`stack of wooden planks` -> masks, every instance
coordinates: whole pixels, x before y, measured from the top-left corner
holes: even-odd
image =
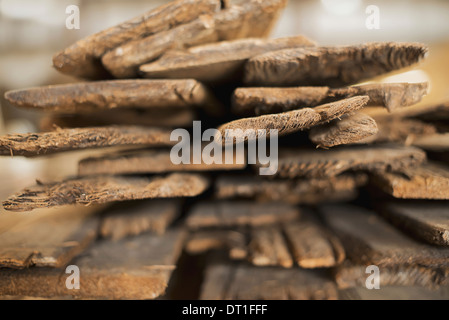
[[[23,297],[97,299],[149,299],[180,296],[183,289],[189,297],[205,299],[343,299],[383,297],[365,293],[367,265],[380,268],[380,288],[386,288],[385,298],[399,298],[436,296],[420,289],[441,288],[448,285],[449,257],[449,168],[443,163],[449,160],[449,103],[409,110],[427,94],[428,83],[364,83],[374,77],[412,66],[425,57],[428,48],[423,44],[382,42],[323,48],[302,35],[276,39],[267,38],[285,4],[286,0],[175,0],[139,17],[81,40],[52,57],[56,70],[85,79],[81,82],[9,91],[4,97],[14,106],[43,112],[42,132],[0,136],[0,155],[35,158],[83,149],[104,149],[104,153],[79,160],[78,174],[59,181],[40,181],[3,201],[5,210],[17,212],[36,210],[29,214],[14,213],[0,216],[0,297]],[[194,121],[200,121],[203,129],[217,128],[211,142],[229,144],[228,129],[237,133],[229,143],[237,148],[267,138],[275,128],[279,137],[275,172],[270,175],[258,175],[268,165],[262,161],[237,160],[212,162],[202,152],[209,147],[193,141],[191,160],[199,157],[200,161],[173,163],[174,129],[191,130]],[[67,266],[77,266],[81,271],[79,290],[67,286]],[[196,278],[184,279],[190,261],[199,261]],[[370,114],[371,107],[384,107],[385,113]]]

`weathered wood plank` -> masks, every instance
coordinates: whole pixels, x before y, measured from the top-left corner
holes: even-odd
[[[54,55],[53,60],[54,67],[59,71],[67,74],[85,78],[97,79],[105,77],[105,72],[101,65],[100,58],[108,51],[120,45],[129,41],[167,30],[171,28],[191,21],[197,18],[198,15],[216,12],[220,9],[220,0],[175,0],[154,9],[140,16],[82,39],[64,50]]]
[[[158,198],[191,197],[201,194],[208,187],[209,181],[203,176],[194,174],[180,173],[175,173],[166,176],[144,177],[118,176],[103,176],[88,178],[76,178],[59,182],[40,184],[28,188],[4,201],[3,205],[6,210],[17,211],[29,211],[37,208],[58,206],[68,204],[73,204],[78,203],[88,205],[105,203],[109,202],[141,199]]]
[[[411,43],[390,43],[371,43],[352,46],[286,49],[263,54],[249,60],[245,67],[244,83],[252,85],[269,86],[314,85],[342,86],[355,83],[384,73],[409,66],[416,63],[424,57],[428,48],[421,44]]]
[[[99,223],[99,217],[93,213],[101,209],[97,207],[70,206],[66,206],[50,211],[37,211],[33,217],[23,215],[20,220],[9,228],[0,233],[0,267],[13,268],[26,268],[31,266],[46,267],[54,267],[58,268],[63,267],[74,257],[80,253],[97,238]],[[3,215],[0,219],[1,223],[7,223],[8,219],[8,215]]]
[[[103,110],[136,108],[147,109],[160,109],[164,108],[204,106],[211,105],[216,102],[212,95],[205,86],[193,79],[173,80],[157,80],[134,79],[130,80],[114,80],[65,84],[31,88],[9,91],[5,94],[5,98],[14,106],[54,112],[73,113],[79,113]]]
[[[418,167],[412,168],[405,168],[401,169],[396,172],[375,172],[372,179],[375,184],[384,191],[396,198],[409,199],[430,199],[449,200],[449,170],[445,165],[434,163],[427,163]]]
[[[377,146],[361,146],[347,147],[334,150],[304,150],[282,149],[279,150],[278,170],[275,175],[282,178],[295,178],[302,177],[310,179],[317,178],[333,177],[347,171],[383,171],[388,170],[395,171],[399,171],[405,168],[416,166],[423,162],[426,157],[424,152],[418,148],[392,145],[379,145]],[[255,167],[262,167],[262,164],[256,164]]]
[[[181,250],[184,237],[182,230],[176,229],[169,232],[162,236],[147,234],[116,242],[107,241],[103,240],[95,244],[85,255],[74,260],[72,264],[78,266],[80,270],[80,290],[69,290],[66,286],[66,280],[69,275],[64,275],[64,270],[39,268],[32,268],[21,270],[3,270],[0,274],[0,295],[20,295],[40,297],[70,296],[79,299],[152,299],[156,298],[164,293]]]
[[[290,221],[296,219],[299,214],[299,209],[294,206],[279,202],[265,203],[256,203],[252,201],[215,201],[213,202],[205,202],[196,204],[192,209],[189,214],[186,221],[187,226],[192,229],[197,229],[209,227],[253,226],[258,226]]]

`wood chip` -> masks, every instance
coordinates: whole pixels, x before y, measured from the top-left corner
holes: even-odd
[[[63,267],[96,239],[99,222],[99,217],[93,214],[101,208],[96,207],[69,206],[66,206],[50,211],[37,211],[34,216],[25,215],[21,217],[20,222],[14,225],[0,233],[0,267],[11,268],[27,268],[32,266],[58,268]],[[4,214],[0,219],[1,223],[7,223],[9,215]]]
[[[115,125],[130,125],[155,127],[191,127],[194,120],[198,118],[196,110],[189,108],[182,108],[138,109],[112,109],[79,114],[52,114],[44,116],[39,123],[40,130],[45,131],[51,131],[57,128],[74,128],[93,127]]]
[[[160,235],[164,234],[167,229],[180,214],[180,203],[177,201],[161,199],[154,199],[150,200],[146,200],[135,203],[131,203],[127,202],[114,208],[109,209],[103,217],[100,226],[100,233],[102,237],[117,240],[130,236],[135,236],[150,231]]]
[[[13,155],[30,157],[51,154],[65,151],[116,146],[130,146],[134,145],[151,146],[168,146],[173,145],[177,142],[170,141],[171,130],[165,129],[140,127],[136,126],[107,126],[105,127],[95,127],[64,129],[57,129],[51,132],[20,134],[10,134],[0,137],[0,155]]]
[[[107,52],[129,41],[145,37],[152,34],[165,31],[176,26],[192,21],[202,14],[212,13],[220,10],[220,1],[216,0],[175,0],[150,11],[140,16],[92,35],[84,39],[80,40],[71,46],[53,56],[53,65],[57,70],[66,74],[72,75],[84,78],[96,79],[105,77],[105,71],[101,65],[100,58]]]
[[[193,46],[217,41],[218,37],[215,28],[215,22],[212,15],[202,15],[197,19],[189,23],[178,26],[166,31],[155,34],[145,38],[128,42],[106,53],[102,58],[102,63],[109,72],[116,78],[136,78],[139,74],[139,66],[154,60],[158,58],[168,50],[175,49],[183,49]]]
[[[431,151],[438,151],[436,152],[445,151],[449,151],[449,132],[447,133],[437,133],[429,135],[424,135],[417,138],[413,140],[412,144],[423,149]]]
[[[330,148],[338,145],[351,144],[359,142],[378,133],[378,128],[374,119],[367,115],[362,113],[356,113],[354,114],[344,115],[341,119],[337,119],[330,122],[330,123],[315,127],[310,130],[309,135],[310,140],[320,148]]]
[[[284,230],[289,245],[293,253],[295,261],[300,267],[308,269],[317,268],[327,268],[336,266],[344,260],[345,256],[343,247],[337,238],[327,230],[315,219],[310,214],[298,221],[292,222],[284,225]]]
[[[281,232],[280,228],[274,227],[263,227],[259,228],[254,228],[251,232],[251,240],[249,244],[249,259],[251,263],[257,266],[280,266],[285,268],[289,268],[293,266],[293,260],[287,247],[287,244]]]
[[[206,276],[201,295],[201,299],[252,300],[336,300],[338,296],[335,284],[321,273],[314,270],[305,270],[293,268],[289,269],[270,267],[265,268],[253,267],[241,264],[235,267],[226,265],[215,264],[206,269]],[[217,279],[224,279],[218,282],[216,284]]]
[[[445,246],[449,246],[449,209],[447,202],[431,201],[410,201],[402,202],[389,202],[381,206],[380,213],[400,229],[407,231],[410,235],[423,240],[431,244]]]
[[[241,79],[245,62],[250,58],[266,52],[288,48],[314,46],[313,42],[302,36],[274,39],[264,39],[250,38],[219,42],[211,44],[194,47],[182,52],[169,52],[156,61],[152,63],[141,66],[140,70],[146,78],[170,78],[181,79],[190,77],[205,82],[221,83],[226,81],[237,80]]]
[[[390,266],[410,266],[448,267],[449,248],[440,248],[426,245],[409,238],[372,212],[360,207],[345,205],[327,206],[322,208],[322,212],[326,221],[330,228],[336,232],[343,244],[348,258],[355,263],[368,264],[372,264],[379,267]]]
[[[180,254],[184,237],[182,230],[173,230],[162,236],[147,234],[117,242],[101,241],[97,243],[83,256],[71,262],[79,267],[81,276],[80,289],[76,290],[67,289],[66,284],[67,277],[71,274],[65,274],[63,270],[36,269],[32,268],[21,270],[3,270],[0,274],[0,295],[22,295],[36,297],[44,297],[67,296],[79,299],[152,299],[164,294],[172,272],[176,268],[175,264]]]
[[[205,177],[194,174],[178,174],[174,173],[163,177],[154,177],[104,176],[89,178],[76,178],[60,182],[53,183],[41,184],[28,188],[4,201],[3,205],[6,210],[17,211],[29,211],[37,208],[58,206],[66,204],[72,204],[79,203],[88,205],[119,201],[155,198],[192,197],[201,194],[208,186],[208,181]]]
[[[288,49],[267,53],[253,58],[248,61],[245,68],[244,82],[251,85],[272,86],[307,85],[328,85],[333,87],[351,84],[391,71],[409,66],[424,58],[428,47],[414,43],[369,43],[355,46],[327,47]]]
[[[280,201],[292,204],[316,204],[325,202],[344,201],[348,201],[354,199],[357,195],[356,188],[366,184],[367,180],[367,175],[360,173],[355,175],[349,174],[344,174],[334,177],[323,179],[308,179],[288,180],[266,179],[256,176],[228,175],[218,177],[215,183],[215,197],[220,199],[239,198],[246,198],[255,199],[258,201]]]
[[[139,108],[143,109],[152,108],[163,108],[205,106],[213,104],[215,100],[205,86],[195,80],[190,79],[176,80],[116,80],[67,84],[49,86],[10,91],[5,94],[5,98],[12,104],[18,107],[30,108],[48,111],[67,113],[79,113],[122,108]]]
[[[104,174],[126,174],[149,173],[175,172],[186,171],[203,171],[226,170],[233,170],[244,169],[247,163],[237,163],[235,153],[233,163],[226,164],[223,159],[222,164],[215,163],[207,164],[203,161],[199,164],[194,164],[191,160],[190,164],[182,164],[177,165],[172,162],[170,156],[171,150],[148,150],[146,149],[127,152],[121,152],[109,154],[99,157],[82,159],[79,164],[79,174],[83,176],[87,175]]]
[[[419,286],[434,289],[441,285],[447,285],[448,281],[447,274],[447,270],[428,268],[429,267],[413,266],[392,266],[388,267],[383,267],[380,269],[380,287],[383,291],[388,286]],[[356,287],[365,287],[367,278],[370,275],[366,271],[367,266],[353,263],[347,261],[335,269],[335,279],[339,289],[344,289]]]
[[[282,178],[295,178],[302,177],[310,179],[317,178],[333,177],[347,171],[383,171],[387,170],[398,171],[408,167],[417,166],[425,160],[426,156],[422,150],[412,147],[408,147],[392,145],[377,145],[375,146],[356,146],[341,148],[333,150],[305,150],[283,149],[279,150],[278,170],[275,175]],[[257,163],[256,168],[264,166]]]
[[[449,200],[449,169],[444,165],[433,163],[426,163],[419,167],[411,168],[404,168],[395,172],[375,172],[372,181],[384,191],[396,198],[409,199],[432,199]]]
[[[237,88],[234,93],[232,99],[232,109],[234,113],[239,114],[259,115],[263,114],[283,112],[300,108],[317,106],[324,103],[351,97],[356,96],[369,96],[368,106],[384,106],[391,112],[403,107],[412,105],[421,101],[422,97],[427,94],[428,87],[428,83],[385,83],[383,84],[372,84],[340,88],[335,89],[327,87],[303,87],[275,88],[265,87]]]
[[[215,201],[213,202],[205,202],[196,204],[192,209],[189,214],[186,221],[187,226],[192,229],[197,229],[211,227],[251,226],[258,226],[294,220],[299,216],[299,209],[294,206],[289,205],[285,203],[256,203],[252,201]]]

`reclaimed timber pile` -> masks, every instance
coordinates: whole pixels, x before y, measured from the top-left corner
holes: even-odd
[[[428,93],[428,83],[376,83],[371,78],[418,64],[429,51],[424,44],[383,42],[325,48],[303,36],[272,39],[268,37],[287,0],[176,0],[128,21],[83,39],[53,56],[53,66],[61,72],[81,79],[74,83],[8,91],[4,97],[14,106],[42,112],[41,132],[0,136],[0,156],[33,158],[86,149],[100,149],[104,152],[79,160],[78,174],[59,181],[40,181],[2,201],[4,209],[13,212],[0,217],[0,296],[9,297],[100,299],[146,299],[182,297],[208,299],[328,299],[373,297],[365,290],[366,266],[378,265],[386,298],[435,297],[441,291],[419,291],[444,288],[449,278],[449,103],[410,109]],[[227,142],[227,129],[240,129],[240,143],[248,144],[270,136],[270,129],[277,129],[279,138],[277,169],[272,175],[258,175],[267,163],[250,161],[226,163],[173,163],[170,150],[177,142],[170,138],[174,128],[191,129],[194,120],[201,121],[202,129],[218,128],[214,143]],[[72,264],[81,268],[80,289],[72,290],[66,287],[65,267]],[[383,107],[385,112],[369,113],[375,107]],[[255,130],[256,134],[243,135],[246,129]],[[21,212],[33,211],[17,218]]]

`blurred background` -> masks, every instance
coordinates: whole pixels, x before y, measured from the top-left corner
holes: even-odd
[[[9,106],[3,98],[4,91],[27,87],[78,81],[60,74],[51,67],[51,59],[53,54],[83,37],[143,13],[168,1],[156,0],[0,0],[0,134],[31,132],[37,130],[39,114],[29,111],[18,110]],[[413,41],[425,43],[431,48],[428,59],[416,68],[377,80],[390,82],[403,81],[413,82],[430,81],[431,91],[418,107],[449,100],[449,1],[445,0],[291,0],[280,18],[272,36],[278,37],[303,34],[313,39],[320,45],[340,45],[374,41]],[[58,155],[58,161],[44,159],[0,158],[0,198],[4,199],[11,188],[16,189],[33,184],[35,178],[57,179],[73,172],[78,158],[70,154]],[[80,9],[80,30],[67,30],[65,23],[67,16],[66,7],[70,5],[77,5]],[[372,12],[367,12],[367,7],[375,5],[379,10],[379,29],[368,29],[365,22]]]

